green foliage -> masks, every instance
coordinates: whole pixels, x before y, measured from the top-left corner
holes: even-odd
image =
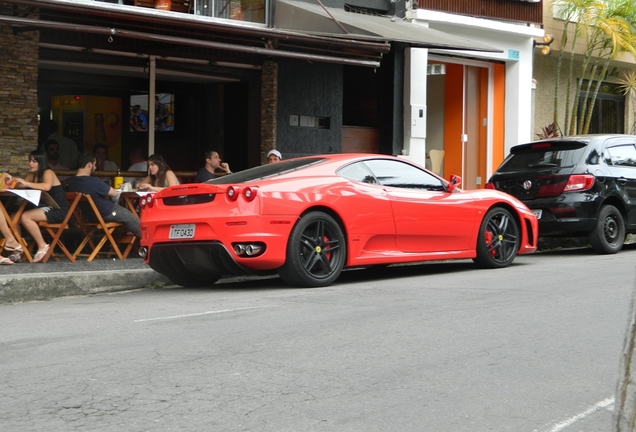
[[[562,18],[563,28],[560,51],[557,67],[554,101],[554,121],[558,123],[559,107],[558,89],[561,69],[567,67],[568,74],[564,126],[563,131],[565,135],[588,133],[596,98],[607,73],[611,61],[621,54],[627,52],[636,58],[636,12],[633,6],[633,0],[554,0],[553,6],[557,16]],[[583,39],[584,45],[583,57],[578,75],[574,74],[576,48]],[[583,90],[590,96],[580,102],[580,95]],[[563,60],[569,60],[564,64]]]

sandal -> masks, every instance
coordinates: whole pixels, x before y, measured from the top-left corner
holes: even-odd
[[[0,265],[12,265],[15,263],[9,258],[5,257],[1,257],[0,261]]]
[[[15,247],[6,246],[5,244],[4,249],[5,250],[9,252],[18,252],[22,253],[23,251],[21,244]]]
[[[37,251],[34,257],[33,262],[36,263],[41,261],[47,253],[49,249],[49,245],[47,243],[44,248]]]

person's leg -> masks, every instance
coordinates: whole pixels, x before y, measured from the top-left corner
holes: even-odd
[[[47,220],[45,212],[41,209],[35,209],[24,212],[22,215],[21,220],[22,226],[27,230],[37,245],[38,252],[44,250],[47,245],[42,235],[38,222],[42,221],[46,222]]]
[[[104,217],[104,221],[115,221],[124,223],[127,230],[133,233],[136,237],[140,238],[141,234],[139,218],[127,209],[115,203],[112,213],[107,216],[109,217]]]
[[[0,232],[4,236],[5,240],[5,247],[12,249],[20,246],[10,229],[6,220],[4,214],[0,213]]]

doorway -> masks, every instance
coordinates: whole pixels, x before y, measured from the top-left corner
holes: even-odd
[[[446,179],[451,175],[460,175],[462,179],[462,188],[467,189],[483,188],[487,180],[488,159],[492,151],[494,117],[494,102],[497,98],[498,86],[493,85],[494,69],[493,65],[488,63],[472,62],[455,63],[431,57],[429,61],[428,94],[429,100],[428,105],[430,114],[427,123],[427,153],[434,149],[443,150],[445,154],[442,172]],[[432,116],[436,117],[434,121],[430,121]],[[444,71],[441,75],[435,71]],[[503,140],[503,129],[500,138]]]

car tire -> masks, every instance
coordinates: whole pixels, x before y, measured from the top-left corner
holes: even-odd
[[[515,219],[509,211],[499,206],[488,211],[481,224],[478,235],[476,249],[477,256],[473,260],[480,268],[502,268],[507,266],[513,261],[516,256],[520,246],[520,241],[519,228]]]
[[[344,266],[346,259],[346,240],[342,228],[334,218],[324,212],[314,211],[302,216],[293,228],[288,241],[285,264],[278,271],[279,275],[287,285],[298,287],[320,287],[330,285],[338,278]]]
[[[599,254],[613,254],[618,252],[622,249],[625,239],[626,233],[624,221],[622,214],[617,208],[611,205],[605,205],[600,209],[594,229],[590,232],[588,237],[591,245],[595,252]]]

